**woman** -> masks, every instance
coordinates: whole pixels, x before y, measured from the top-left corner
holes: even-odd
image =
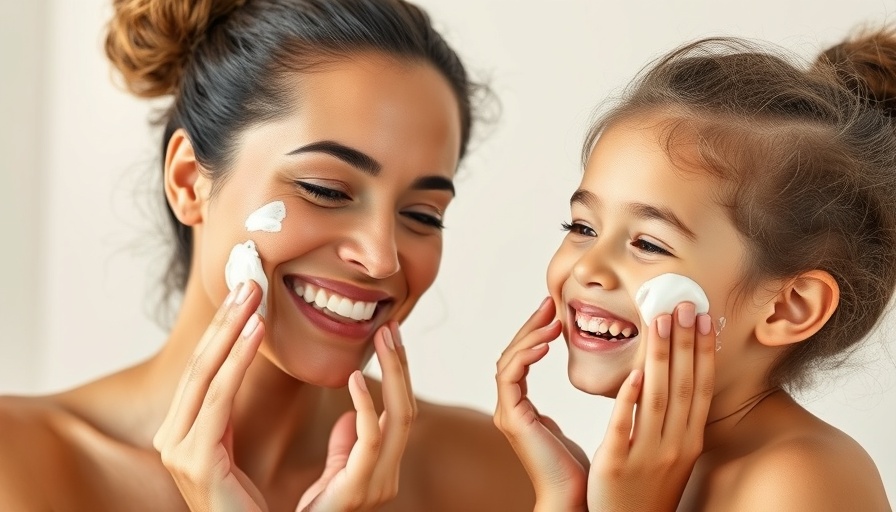
[[[473,117],[470,101],[472,86],[460,61],[419,8],[399,0],[267,0],[185,3],[179,0],[117,0],[105,51],[133,93],[147,97],[172,96],[162,141],[163,182],[176,251],[168,277],[184,294],[178,317],[162,350],[145,362],[70,391],[46,397],[1,399],[0,509],[141,510],[218,510],[230,508],[268,510],[526,510],[532,508],[532,489],[513,452],[485,414],[414,400],[398,326],[436,277],[442,251],[441,223],[454,194],[452,179],[467,146]],[[375,351],[383,369],[383,383],[364,379],[359,371]],[[231,273],[245,263],[248,273]]]

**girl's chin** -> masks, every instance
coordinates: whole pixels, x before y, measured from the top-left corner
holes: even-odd
[[[579,390],[591,395],[615,398],[627,374],[617,377],[608,377],[606,373],[602,374],[593,370],[589,372],[574,368],[571,363],[569,370],[569,379],[571,384]]]

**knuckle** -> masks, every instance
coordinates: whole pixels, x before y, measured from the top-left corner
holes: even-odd
[[[664,393],[657,393],[650,398],[649,402],[649,406],[651,411],[657,413],[661,413],[665,411],[667,406],[668,400],[668,396]]]
[[[681,381],[676,387],[676,397],[681,400],[687,401],[691,399],[693,393],[694,385],[692,378],[686,378]]]

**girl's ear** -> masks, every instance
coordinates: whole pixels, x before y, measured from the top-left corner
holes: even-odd
[[[767,311],[756,326],[756,338],[765,346],[780,346],[804,341],[820,330],[835,311],[839,301],[839,287],[833,277],[827,271],[813,270],[804,273],[789,281],[767,305]]]
[[[181,223],[188,226],[194,226],[201,223],[203,219],[204,205],[208,198],[210,183],[207,177],[201,172],[200,165],[196,160],[192,144],[183,129],[178,129],[172,135],[167,147],[164,171],[164,184],[167,200],[174,214]]]

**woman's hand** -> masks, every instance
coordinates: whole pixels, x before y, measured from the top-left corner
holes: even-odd
[[[715,344],[715,335],[708,315],[695,316],[693,303],[681,303],[673,315],[661,315],[652,324],[647,337],[647,354],[644,373],[634,370],[620,388],[606,434],[593,459],[588,477],[588,509],[594,511],[660,511],[676,509],[695,463],[702,450],[704,429],[713,393]]]
[[[256,311],[261,299],[261,289],[252,281],[235,288],[221,307],[194,352],[174,396],[171,408],[152,442],[192,511],[267,511],[267,506],[260,491],[237,466],[233,457],[232,407],[235,396],[264,336],[264,325]],[[394,497],[397,491],[398,469],[410,426],[416,413],[416,404],[411,392],[404,349],[399,340],[396,325],[379,329],[374,339],[375,349],[383,370],[383,395],[386,409],[378,421],[371,398],[360,372],[355,371],[349,379],[349,391],[357,412],[344,415],[333,427],[325,469],[321,478],[307,490],[300,502],[300,510],[321,510],[332,511],[368,510]]]
[[[381,505],[393,499],[398,493],[400,464],[411,426],[416,416],[416,402],[412,391],[405,349],[401,341],[397,323],[392,322],[377,332],[374,341],[383,376],[382,387],[384,410],[378,419],[363,377],[360,372],[355,372],[350,379],[349,388],[356,411],[347,413],[338,420],[331,433],[326,464],[322,475],[301,497],[297,511],[362,511],[375,510]]]
[[[495,424],[505,435],[523,464],[534,486],[536,497],[535,509],[556,512],[586,510],[586,477],[588,469],[588,460],[581,448],[564,436],[554,421],[547,417],[540,415],[527,396],[526,378],[529,366],[542,359],[548,353],[548,343],[559,336],[561,329],[559,320],[555,320],[555,307],[549,297],[522,327],[498,361],[496,378],[498,391],[498,402],[494,417]]]

